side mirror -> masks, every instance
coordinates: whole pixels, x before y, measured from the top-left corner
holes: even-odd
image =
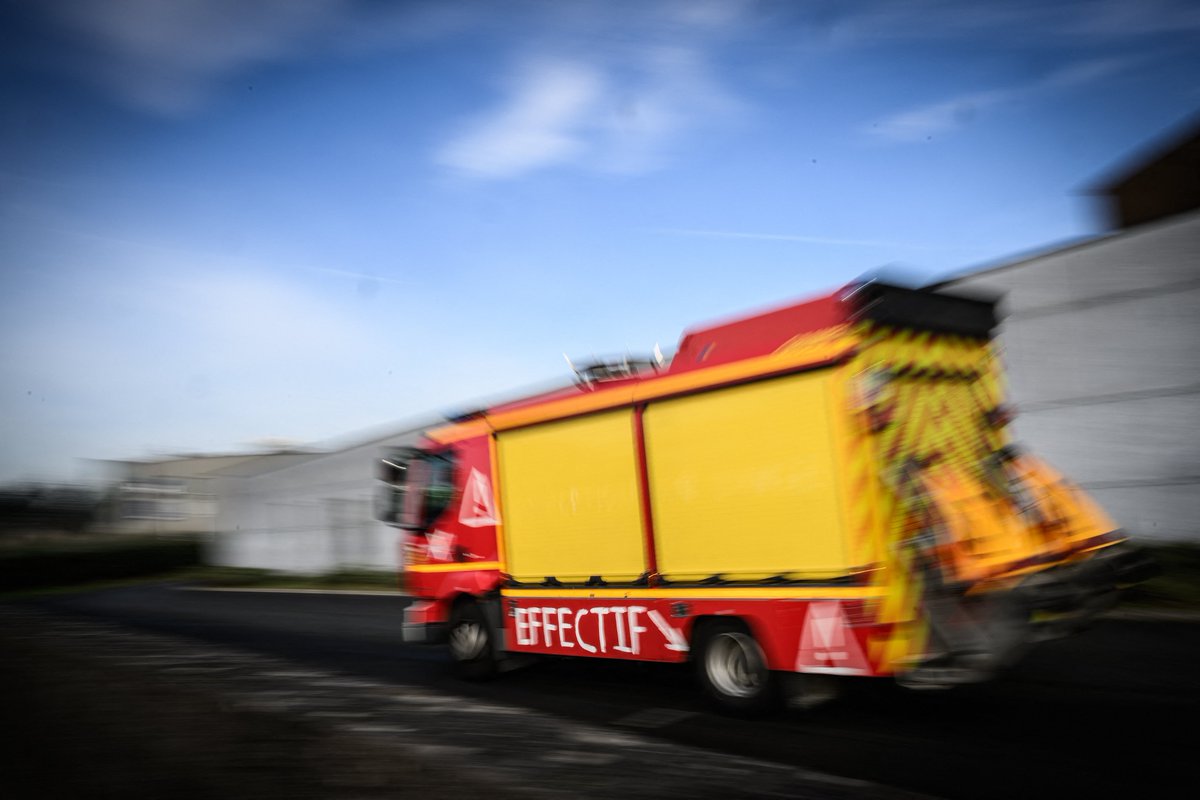
[[[419,463],[421,452],[415,448],[393,448],[386,451],[376,464],[377,477],[381,483],[375,500],[376,517],[387,524],[411,528],[416,526],[405,525],[406,498],[414,472],[421,471],[410,469],[412,465]]]
[[[398,524],[403,489],[389,484],[379,485],[375,498],[375,515],[378,520],[390,525]]]

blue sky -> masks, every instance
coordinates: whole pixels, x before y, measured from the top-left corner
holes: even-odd
[[[320,442],[568,377],[563,358],[672,347],[686,326],[830,288],[880,267],[923,280],[1100,231],[1083,190],[1124,158],[1200,108],[1200,7],[1186,0],[1027,2],[353,2],[349,0],[10,2],[0,6],[0,420],[0,480],[80,477],[78,458],[122,458],[183,451],[239,451],[267,441]]]

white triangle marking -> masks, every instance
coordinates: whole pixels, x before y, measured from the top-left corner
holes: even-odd
[[[460,507],[459,522],[469,527],[481,527],[498,524],[499,520],[496,514],[490,484],[488,477],[473,467],[466,483],[466,488]]]
[[[454,540],[454,534],[435,530],[427,535],[428,549],[430,557],[436,561],[449,561],[451,546]]]
[[[800,638],[795,670],[809,672],[828,672],[832,674],[860,674],[864,672],[865,661],[853,636],[846,636],[845,626],[846,622],[840,603],[832,601],[810,603]],[[814,660],[825,664],[812,664]]]

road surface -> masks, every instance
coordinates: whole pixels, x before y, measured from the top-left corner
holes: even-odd
[[[536,710],[720,752],[784,764],[946,798],[1135,797],[1190,793],[1194,779],[1194,726],[1200,691],[1200,623],[1103,619],[1090,630],[1071,639],[1040,644],[1013,673],[992,684],[948,692],[906,692],[885,681],[859,680],[839,703],[811,711],[786,710],[765,720],[729,719],[709,712],[686,667],[572,659],[547,660],[481,685],[459,683],[449,676],[447,657],[440,648],[402,644],[398,632],[407,597],[202,591],[167,584],[107,590],[40,600],[37,605],[54,612],[93,617],[149,631],[185,636],[376,681],[416,686]]]

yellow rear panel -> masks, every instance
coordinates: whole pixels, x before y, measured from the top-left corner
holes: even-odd
[[[829,371],[791,376],[650,404],[644,418],[649,475],[659,570],[667,579],[692,580],[719,574],[728,579],[754,579],[784,574],[793,577],[816,577],[843,573],[848,567],[842,508],[844,481],[836,467],[831,429]]]
[[[598,575],[609,581],[632,581],[645,571],[632,409],[625,409],[565,421],[543,424],[501,433],[497,438],[508,572],[519,582],[542,582],[548,575],[564,582],[579,582]]]

